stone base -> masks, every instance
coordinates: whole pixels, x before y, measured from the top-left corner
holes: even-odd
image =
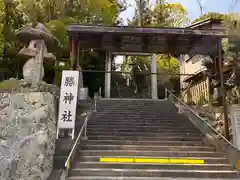
[[[0,179],[3,180],[13,179],[24,180],[47,180],[52,170],[53,164],[53,158],[55,149],[56,129],[56,115],[55,98],[53,94],[46,92],[29,92],[27,93],[13,93],[9,94],[0,100],[0,105],[5,108],[0,108]]]

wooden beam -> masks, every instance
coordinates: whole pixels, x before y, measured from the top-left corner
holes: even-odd
[[[69,33],[73,32],[86,33],[94,34],[98,33],[102,33],[121,34],[119,33],[126,34],[150,34],[169,35],[194,35],[213,36],[217,36],[222,38],[227,36],[226,32],[224,30],[212,29],[201,29],[181,28],[142,28],[138,27],[122,26],[99,26],[79,25],[71,25],[69,26],[68,27],[68,31]]]

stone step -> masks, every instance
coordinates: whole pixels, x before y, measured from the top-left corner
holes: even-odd
[[[126,151],[130,150],[135,151],[133,150],[142,151],[146,151],[150,149],[150,150],[155,151],[214,151],[215,149],[214,147],[208,146],[193,146],[195,145],[189,146],[171,146],[171,144],[170,144],[166,146],[162,146],[144,145],[145,144],[139,145],[112,145],[94,144],[96,145],[91,144],[87,144],[82,148],[85,150],[121,150]]]
[[[113,109],[123,109],[130,110],[140,108],[138,109],[149,110],[157,110],[158,112],[165,111],[168,109],[177,110],[177,107],[173,105],[169,104],[159,105],[150,104],[152,105],[135,104],[127,104],[129,103],[123,104],[115,104],[113,103],[104,105],[102,104],[98,104],[97,102],[96,106],[97,108],[102,109],[108,109],[106,108]],[[128,108],[130,109],[127,109]]]
[[[192,150],[184,151],[164,151],[142,150],[141,151],[137,150],[80,150],[80,155],[83,156],[90,156],[94,155],[103,156],[143,156],[152,156],[171,157],[222,157],[224,156],[223,153],[211,151],[190,151]]]
[[[124,119],[141,120],[146,120],[165,121],[169,120],[174,121],[182,121],[189,122],[189,119],[186,117],[175,117],[164,115],[155,115],[157,116],[149,115],[136,115],[134,114],[130,115],[126,115],[121,112],[117,113],[119,114],[114,115],[107,113],[109,114],[105,113],[107,114],[101,114],[97,112],[99,114],[96,114],[95,119],[106,119],[104,118],[111,119],[116,119],[114,118],[120,119],[120,118]]]
[[[162,159],[167,158],[169,157],[154,156],[156,155],[149,156],[151,155],[145,156],[140,156],[135,154],[134,156],[119,156],[121,155],[115,156],[107,155],[101,156],[97,154],[94,155],[90,156],[92,155],[79,156],[77,160],[78,160],[78,162],[93,162],[99,163],[101,157],[110,158],[133,158],[131,157],[138,158],[158,158]],[[180,157],[170,157],[174,159],[180,158],[183,159],[189,158],[190,159],[200,159],[204,160],[205,164],[228,164],[228,160],[227,158],[222,156],[216,157],[187,157],[184,156]]]
[[[217,170],[186,170],[166,169],[124,169],[118,168],[120,169],[106,168],[78,168],[72,170],[71,173],[72,176],[113,176],[120,177],[125,176],[146,177],[176,177],[174,178],[181,177],[188,177],[209,178],[240,178],[240,175],[238,171],[230,170],[221,170],[223,171]]]
[[[150,114],[154,113],[159,114],[163,114],[170,111],[173,113],[169,115],[174,115],[178,114],[178,108],[167,106],[162,107],[150,106],[143,107],[137,106],[131,106],[127,105],[117,106],[113,105],[107,106],[105,107],[96,105],[97,110],[99,110],[98,113],[105,112],[112,110],[114,115],[115,114],[118,112],[134,112],[134,110],[136,114],[145,114],[143,113]],[[183,114],[179,114],[182,116],[183,116]],[[137,110],[139,111],[136,111]]]
[[[91,118],[92,121],[114,121],[118,122],[116,121],[136,122],[160,122],[167,123],[165,122],[178,123],[178,122],[185,123],[189,123],[190,121],[189,119],[185,118],[174,118],[176,119],[169,117],[161,117],[163,116],[156,117],[138,116],[133,116],[125,117],[120,114],[117,116],[111,116],[109,113],[109,115],[97,117],[95,118]]]
[[[124,105],[129,105],[131,107],[137,107],[135,106],[142,107],[151,107],[151,106],[155,108],[162,107],[174,107],[174,104],[170,102],[162,101],[149,101],[141,99],[140,101],[104,101],[106,102],[101,101],[97,101],[97,105],[102,106],[108,107],[106,106],[112,107],[123,106],[124,108]]]
[[[178,132],[171,132],[167,133],[163,132],[118,132],[102,131],[104,132],[100,131],[94,132],[96,131],[89,132],[88,130],[87,135],[98,135],[115,136],[138,136],[155,137],[164,137],[173,136],[186,137],[190,137],[194,136],[196,137],[201,136],[203,135],[197,132]]]
[[[157,103],[152,102],[148,102],[144,101],[146,102],[107,102],[105,103],[101,102],[97,102],[97,105],[100,107],[126,107],[126,105],[133,108],[135,107],[146,108],[152,107],[156,109],[159,109],[159,107],[172,107],[172,108],[176,106],[173,104],[162,102],[157,102]]]
[[[200,164],[202,165],[196,164],[153,164],[129,163],[112,163],[92,162],[80,162],[78,161],[74,167],[75,168],[87,168],[85,167],[92,168],[105,168],[124,169],[176,169],[189,170],[187,169],[196,170],[233,170],[233,166],[232,166],[228,164]]]
[[[88,128],[91,129],[101,129],[105,128],[122,129],[136,129],[140,128],[159,129],[164,129],[175,130],[173,129],[182,130],[187,130],[185,131],[191,130],[195,130],[199,131],[193,124],[191,129],[187,127],[187,128],[183,126],[176,127],[160,125],[156,126],[156,124],[143,124],[145,123],[139,124],[141,123],[133,124],[127,123],[125,124],[120,122],[119,124],[113,123],[108,122],[110,123],[107,126],[103,124],[102,125],[100,121],[99,124],[96,124],[89,121],[88,124]]]
[[[139,102],[133,103],[119,103],[113,102],[106,104],[108,103],[98,103],[97,101],[97,107],[105,108],[107,107],[111,108],[115,107],[117,108],[121,107],[126,108],[126,107],[135,108],[137,107],[145,109],[151,109],[151,107],[154,109],[160,109],[161,111],[160,107],[164,109],[167,108],[175,108],[177,107],[173,104],[155,103],[157,104],[149,103],[143,103]]]
[[[145,126],[152,126],[159,127],[163,126],[166,127],[178,128],[179,126],[187,128],[192,128],[196,129],[196,127],[190,122],[176,122],[178,121],[173,122],[169,121],[170,122],[153,121],[138,121],[132,122],[130,119],[129,121],[125,120],[115,120],[117,119],[109,120],[103,119],[101,120],[90,120],[88,123],[88,125],[113,125],[117,126],[121,125],[130,126],[128,125]]]
[[[147,110],[149,109],[150,111],[151,109],[160,111],[165,110],[168,108],[169,109],[177,109],[177,107],[172,104],[156,104],[158,105],[152,104],[148,104],[134,103],[136,104],[123,103],[119,104],[121,103],[116,104],[116,103],[105,104],[101,104],[97,103],[96,106],[97,108],[104,109],[109,108],[113,109],[114,108],[119,109],[121,108],[126,109],[128,107],[131,109],[137,108]]]
[[[106,125],[105,127],[100,128],[88,126],[87,129],[88,132],[99,132],[99,131],[103,132],[107,131],[108,132],[142,132],[150,132],[159,133],[157,132],[164,133],[183,133],[181,132],[188,133],[201,133],[198,129],[194,128],[194,129],[176,129],[170,129],[170,127],[166,128],[167,127],[157,127],[159,126],[151,127],[147,126],[133,127],[132,128],[128,126],[120,128],[118,127],[114,127]]]
[[[138,131],[145,132],[149,131],[154,132],[152,131],[159,132],[169,132],[167,131],[174,132],[196,132],[201,133],[199,129],[195,128],[183,127],[179,128],[181,127],[172,128],[168,126],[158,126],[150,125],[152,126],[144,125],[134,125],[130,124],[112,125],[113,124],[107,125],[96,125],[88,124],[87,129],[90,131],[107,131],[111,130],[116,131]]]
[[[137,107],[143,109],[151,109],[151,108],[155,110],[160,110],[160,111],[167,108],[175,109],[173,108],[177,109],[177,107],[175,105],[171,104],[164,104],[160,103],[159,105],[159,103],[155,104],[133,103],[113,103],[113,102],[108,104],[96,103],[97,107],[102,108],[121,108],[121,107],[125,109],[126,109],[126,107],[132,108],[132,109]]]
[[[110,115],[104,116],[93,118],[92,119],[96,121],[104,121],[102,120],[109,121],[122,121],[139,122],[167,122],[176,123],[174,122],[189,123],[190,121],[190,120],[186,118],[184,119],[178,118],[164,117],[158,116],[160,117],[151,117],[143,116],[139,117],[137,116],[133,116],[125,117],[120,115],[122,114],[117,115],[119,116],[112,116]]]
[[[89,137],[89,139],[86,143],[89,145],[124,145],[144,145],[161,146],[171,145],[174,146],[192,146],[194,145],[199,146],[203,146],[204,144],[204,142],[202,141],[196,140],[198,141],[156,141],[158,140],[152,141],[134,140],[115,140],[111,139],[103,140],[91,140]]]
[[[97,111],[96,117],[102,116],[105,115],[110,115],[118,117],[119,115],[123,117],[140,117],[144,116],[149,117],[169,117],[177,119],[179,118],[183,118],[187,119],[187,117],[183,116],[179,116],[179,114],[177,113],[172,112],[172,114],[165,114],[168,112],[162,112],[148,111],[143,111],[139,109],[137,109],[130,111],[123,110],[119,111],[117,111],[114,109],[110,111],[108,108],[105,113],[105,111]],[[137,112],[135,111],[141,111],[141,113]],[[110,114],[108,113],[111,112]],[[120,113],[122,114],[119,114]]]
[[[159,177],[132,177],[134,176],[129,177],[123,176],[119,177],[105,176],[76,176],[72,177],[69,177],[68,180],[227,180],[240,180],[237,178],[216,178],[193,178],[195,177],[187,178],[183,178],[177,177],[179,178]]]
[[[116,104],[112,103],[108,105],[97,104],[96,107],[99,109],[115,109],[113,108],[117,109],[121,109],[128,110],[136,109],[151,110],[149,111],[153,110],[158,112],[165,111],[168,109],[170,109],[176,111],[177,109],[177,107],[167,104],[169,105],[157,105],[151,104],[151,105],[135,104]]]
[[[132,104],[135,103],[150,104],[162,104],[160,103],[168,104],[172,104],[172,102],[168,100],[160,99],[156,100],[148,99],[139,99],[135,98],[137,99],[131,98],[126,99],[116,98],[107,99],[101,98],[103,99],[99,99],[97,102],[102,104],[106,103],[104,104],[115,103],[128,103]]]
[[[178,122],[181,121],[185,122],[189,122],[189,119],[184,117],[179,117],[163,116],[162,115],[156,116],[141,115],[141,116],[134,115],[128,116],[121,115],[121,113],[117,114],[119,115],[104,114],[98,115],[100,114],[96,115],[95,119],[105,119],[105,118],[109,120],[119,119],[136,120],[140,120],[147,121],[145,120],[154,121],[171,121],[175,122],[174,121]]]
[[[121,109],[130,110],[138,108],[140,109],[147,110],[158,110],[158,112],[163,111],[169,109],[177,109],[177,107],[175,105],[171,104],[146,104],[136,103],[132,104],[126,103],[115,103],[105,104],[101,104],[97,103],[96,106],[97,108],[104,109],[108,108],[111,109]]]
[[[162,137],[164,136],[153,137],[143,136],[145,135],[137,136],[133,136],[125,135],[119,136],[101,135],[97,134],[93,135],[91,135],[87,133],[88,139],[91,140],[119,140],[132,141],[130,140],[139,141],[184,141],[202,141],[204,136],[175,136],[177,135]]]

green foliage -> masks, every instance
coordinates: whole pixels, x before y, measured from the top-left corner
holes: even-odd
[[[157,57],[157,61],[158,67],[160,71],[163,70],[167,71],[165,72],[175,73],[179,73],[179,69],[180,65],[179,60],[177,60],[177,59],[170,56],[164,55],[160,55],[158,56]]]
[[[140,26],[145,27],[151,25],[152,17],[152,11],[149,6],[148,7],[149,2],[144,0],[136,0],[136,6],[135,15],[132,22],[130,24],[134,25],[135,26]]]
[[[153,8],[150,8],[148,4],[149,4],[149,2],[144,0],[140,1],[141,0],[137,0],[136,3],[137,3],[136,14],[131,23],[131,24],[135,26],[152,27],[180,27],[185,26],[188,22],[187,13],[183,6],[181,4],[177,3],[170,3],[164,2],[156,4]]]
[[[228,40],[229,45],[228,46],[228,50],[231,52],[236,53],[240,52],[240,14],[234,13],[230,13],[232,14],[227,15],[223,22],[226,28],[228,35],[229,35]]]
[[[200,21],[205,20],[211,18],[209,19],[214,19],[223,21],[226,17],[226,14],[219,13],[215,12],[209,12],[207,13],[202,15],[198,18],[193,21],[192,24],[196,23]]]
[[[160,27],[181,27],[186,26],[186,25],[188,22],[187,13],[183,6],[181,4],[177,3],[162,3],[164,4],[158,3],[154,8],[152,14],[153,12],[153,26]]]
[[[21,85],[20,83],[22,83],[20,81],[16,80],[6,80],[2,82],[0,82],[0,89],[1,91],[15,89],[20,89]]]
[[[111,25],[117,23],[118,14],[125,8],[125,2],[121,0],[117,1],[113,0],[102,0],[100,1],[92,0],[21,0],[14,0],[9,4],[5,4],[0,0],[0,58],[4,56],[5,61],[0,61],[0,67],[3,67],[2,63],[8,60],[16,63],[19,61],[13,61],[19,51],[23,46],[16,38],[14,34],[15,31],[24,26],[35,26],[39,22],[44,23],[59,40],[60,40],[64,47],[62,50],[57,50],[55,53],[58,61],[69,61],[70,50],[69,49],[69,43],[67,31],[67,25],[72,24],[81,23],[104,24]],[[93,62],[88,59],[81,59],[81,64],[86,68],[91,67]],[[45,65],[47,70],[53,69],[52,65]],[[4,65],[4,69],[12,68]],[[84,54],[88,54],[90,52],[84,52]],[[3,77],[7,73],[4,71]],[[104,60],[100,61],[104,64]],[[11,77],[11,75],[7,75],[7,77]],[[22,70],[22,67],[18,68]],[[101,55],[99,58],[102,59]]]
[[[4,48],[4,42],[3,29],[3,24],[0,24],[0,58],[3,54]]]

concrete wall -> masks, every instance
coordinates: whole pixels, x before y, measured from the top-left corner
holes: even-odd
[[[185,66],[184,64],[185,69],[185,73],[190,74],[194,74],[204,69],[204,66],[202,66],[202,59],[205,57],[198,55],[193,57],[189,60],[184,62]],[[189,58],[189,56],[185,56],[185,60]]]

